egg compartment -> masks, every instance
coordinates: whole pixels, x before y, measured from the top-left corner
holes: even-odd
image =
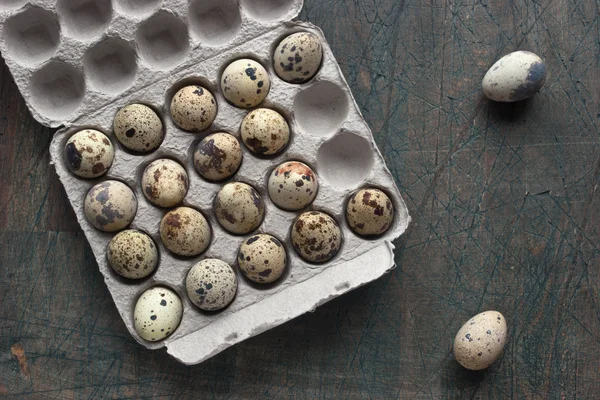
[[[89,241],[121,316],[133,337],[148,348],[166,347],[169,353],[187,365],[198,363],[232,345],[300,315],[335,297],[377,278],[393,267],[393,240],[404,232],[410,219],[404,202],[343,77],[335,59],[320,30],[306,23],[284,23],[241,46],[228,49],[188,70],[178,71],[131,94],[118,96],[113,102],[88,114],[80,116],[56,134],[51,146],[51,156],[79,221]],[[238,137],[242,120],[251,111],[234,107],[225,100],[220,89],[220,74],[228,63],[246,56],[260,62],[270,73],[271,90],[261,107],[273,108],[282,113],[290,126],[292,140],[282,154],[272,157],[255,157],[242,143],[243,159],[240,169],[230,180],[217,183],[208,182],[198,175],[193,166],[193,150],[197,142],[210,133],[224,131]],[[117,179],[128,184],[138,197],[138,212],[130,227],[149,233],[159,248],[160,260],[155,274],[141,282],[116,279],[106,259],[106,246],[113,235],[96,231],[84,217],[82,199],[89,188],[102,179]],[[211,225],[212,243],[205,253],[191,258],[176,257],[163,246],[158,229],[162,217],[168,210],[152,206],[142,193],[141,175],[148,164],[159,158],[169,158],[180,162],[188,173],[190,188],[183,204],[201,211]],[[200,310],[187,299],[184,280],[190,268],[202,258],[220,258],[235,267],[239,283],[237,296],[230,306],[218,313],[207,313]],[[133,327],[133,311],[136,301],[144,290],[159,284],[174,289],[183,300],[184,312],[180,326],[170,337],[160,342],[146,342],[139,337]],[[221,228],[212,212],[213,199],[222,186],[231,181],[250,183],[261,195],[266,207],[265,220],[255,232],[241,236],[232,235]],[[293,221],[306,210],[322,211],[336,218],[344,239],[340,252],[329,263],[315,264],[304,261],[294,252],[290,235]],[[323,62],[319,73],[307,84],[288,84],[276,76],[272,64],[272,45],[287,35],[298,31],[307,31],[319,36],[323,46]],[[141,101],[160,111],[167,133],[162,145],[153,153],[138,155],[129,153],[120,146],[112,133],[112,121],[118,110],[128,104]],[[93,181],[81,180],[68,171],[62,157],[64,146],[70,135],[84,126],[97,128],[107,133],[115,145],[115,162],[104,177]],[[268,233],[278,238],[285,245],[288,256],[288,267],[282,279],[261,289],[241,275],[236,262],[239,245],[254,233]],[[302,161],[314,169],[319,179],[320,187],[315,201],[305,210],[291,212],[278,209],[268,197],[266,181],[274,167],[288,160]],[[381,237],[364,239],[350,231],[345,220],[346,202],[352,193],[366,185],[384,189],[394,203],[395,218],[389,230]],[[194,134],[182,131],[175,126],[169,114],[170,99],[177,89],[188,83],[200,83],[213,93],[220,109],[213,124],[207,131]]]
[[[184,70],[191,71],[195,65],[254,38],[297,16],[303,4],[301,0],[44,0],[4,0],[0,6],[0,50],[33,116],[44,125],[56,127],[72,122],[82,115],[90,114],[114,101],[117,96],[135,93],[174,73]]]

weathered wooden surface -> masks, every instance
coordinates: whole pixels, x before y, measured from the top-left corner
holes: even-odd
[[[442,0],[307,0],[301,18],[322,27],[408,203],[414,222],[405,237],[397,243],[397,269],[380,280],[328,304],[318,310],[232,348],[200,366],[184,367],[161,352],[149,352],[134,342],[123,325],[49,161],[48,150],[52,132],[33,121],[4,66],[0,84],[0,398],[108,398],[150,396],[166,398],[524,398],[555,399],[598,398],[600,394],[600,186],[600,48],[599,1],[589,0],[446,1]],[[515,49],[531,50],[546,58],[551,72],[544,90],[533,100],[517,105],[492,104],[481,97],[480,81],[493,60]],[[485,309],[499,309],[509,322],[509,338],[503,358],[484,373],[468,373],[455,363],[450,350],[454,334],[467,318]]]

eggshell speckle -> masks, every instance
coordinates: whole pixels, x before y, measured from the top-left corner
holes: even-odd
[[[212,181],[221,181],[229,178],[234,175],[241,165],[242,159],[242,150],[238,140],[233,135],[226,133],[216,133],[208,136],[199,142],[194,153],[194,166],[197,172],[205,179]]]
[[[537,93],[545,83],[547,72],[547,68],[544,62],[540,57],[533,53],[525,51],[516,51],[503,57],[494,64],[486,74],[483,80],[482,87],[484,93],[489,99],[500,102],[514,102],[523,100],[531,97]]]
[[[189,185],[188,176],[184,168],[178,163],[169,159],[160,159],[153,162],[145,169],[142,179],[142,187],[145,197],[154,205],[167,208],[172,207],[180,203],[186,195]]]
[[[475,316],[462,326],[455,338],[453,349],[456,360],[464,367],[470,370],[481,370],[488,367],[499,358],[502,353],[506,341],[507,333],[507,328],[506,321],[501,313],[494,311],[486,311]]]
[[[91,129],[85,129],[76,133],[69,138],[65,147],[65,158],[67,167],[76,175],[83,178],[95,178],[104,175],[112,164],[115,156],[114,149],[112,144],[108,137],[101,132]]]
[[[89,222],[97,229],[108,232],[114,232],[123,229],[129,225],[135,217],[137,210],[137,200],[134,193],[128,186],[121,182],[109,180],[98,184],[91,188],[87,194],[84,201],[84,212]]]
[[[292,211],[302,209],[313,203],[318,191],[318,180],[316,175],[310,167],[300,162],[290,161],[282,164],[275,168],[271,174],[268,183],[268,189],[269,195],[274,204],[283,209]]]
[[[158,263],[158,252],[153,240],[145,233],[135,230],[125,230],[114,236],[109,243],[107,250],[107,256],[110,265],[116,273],[126,278],[133,279],[141,279],[150,275],[155,269]]]
[[[291,234],[293,247],[300,257],[309,262],[320,263],[330,261],[339,251],[342,244],[342,236],[338,223],[330,216],[322,212],[313,212],[302,213],[295,221],[293,225]]]
[[[392,202],[384,192],[378,189],[371,188],[361,190],[353,195],[349,200],[346,211],[346,216],[348,224],[355,233],[365,236],[375,236],[380,235],[386,232],[392,223],[394,216],[394,210]]]
[[[221,86],[222,92],[225,98],[234,105],[241,108],[250,108],[255,107],[264,101],[270,89],[270,80],[267,72],[263,66],[254,60],[248,59],[243,59],[232,62],[223,73],[221,80]]]
[[[260,283],[271,283],[280,278],[284,271],[287,264],[287,255],[283,245],[279,240],[272,236],[267,234],[259,234],[249,238],[241,244],[238,254],[238,265],[246,277],[255,282]]]
[[[217,103],[212,93],[203,87],[198,85],[188,86],[181,89],[176,93],[171,102],[171,115],[173,120],[178,127],[187,131],[197,132],[206,129],[212,124],[216,117],[217,113]]]
[[[291,35],[282,40],[276,49],[274,55],[274,67],[277,74],[282,80],[291,83],[303,83],[311,79],[318,72],[322,62],[323,53],[322,46],[318,37],[312,33],[304,32],[299,32]]]
[[[199,212],[194,209],[187,207],[180,207],[167,213],[163,218],[160,225],[160,233],[163,244],[172,252],[181,256],[194,256],[199,254],[206,250],[210,243],[211,237],[211,231],[210,226],[205,217]]]
[[[258,192],[252,187],[244,183],[238,182],[234,182],[223,186],[215,198],[214,207],[214,213],[218,221],[222,227],[231,233],[236,234],[246,234],[258,228],[263,221],[265,209],[264,203]]]
[[[282,151],[288,144],[290,137],[290,132],[288,124],[284,117],[274,110],[264,108],[260,108],[249,113],[244,119],[241,126],[241,134],[242,140],[248,149],[254,153],[260,155],[274,155]]]
[[[183,306],[179,297],[173,290],[163,287],[155,287],[145,291],[140,297],[135,305],[134,314],[134,326],[137,333],[142,339],[149,341],[160,341],[171,335],[176,329],[181,321],[183,313]]]
[[[205,259],[193,266],[189,272],[186,279],[186,286],[188,295],[191,301],[199,308],[206,311],[216,311],[224,308],[232,302],[235,296],[237,289],[237,277],[232,267],[223,261],[216,259]]]
[[[130,104],[119,110],[115,117],[113,126],[115,135],[121,144],[128,149],[136,152],[145,153],[151,152],[157,149],[163,141],[164,135],[163,125],[161,120],[154,110],[147,106],[142,104]]]

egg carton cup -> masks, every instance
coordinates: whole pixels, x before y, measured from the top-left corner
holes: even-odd
[[[393,241],[405,231],[410,221],[406,206],[363,118],[322,32],[311,24],[286,21],[298,14],[303,1],[270,0],[238,1],[219,0],[218,10],[227,10],[230,3],[241,21],[235,35],[231,33],[227,43],[214,48],[202,42],[207,38],[195,33],[190,42],[199,41],[180,64],[166,72],[156,66],[164,62],[155,49],[144,55],[143,45],[136,43],[139,54],[135,54],[130,63],[139,62],[137,72],[127,88],[111,79],[110,71],[125,71],[113,65],[125,66],[130,43],[140,38],[140,27],[157,16],[170,16],[189,23],[186,27],[193,33],[197,16],[210,0],[165,2],[132,0],[113,1],[112,18],[103,29],[113,35],[88,34],[87,42],[77,42],[71,58],[60,31],[57,48],[47,61],[43,61],[39,51],[29,53],[14,48],[6,54],[8,22],[23,15],[51,12],[67,15],[60,2],[40,1],[33,3],[11,0],[0,6],[0,15],[4,18],[2,50],[35,118],[48,125],[64,125],[51,142],[50,155],[80,224],[89,242],[117,308],[131,335],[141,344],[150,349],[167,348],[168,353],[186,365],[197,364],[235,344],[299,316],[334,298],[380,277],[394,266]],[[290,143],[281,155],[270,158],[257,158],[244,148],[241,169],[228,181],[216,184],[205,181],[194,170],[193,153],[197,143],[208,134],[225,131],[239,137],[240,124],[249,111],[232,106],[223,97],[219,85],[222,72],[229,63],[241,58],[251,58],[265,66],[271,78],[271,88],[266,100],[259,106],[277,110],[287,119],[292,133]],[[105,249],[114,235],[96,230],[86,219],[83,207],[85,194],[95,184],[110,179],[122,181],[132,188],[138,199],[138,211],[130,227],[148,233],[158,246],[160,256],[157,270],[152,276],[139,282],[117,276],[108,263]],[[188,172],[190,186],[183,204],[201,211],[212,227],[212,240],[207,252],[191,258],[174,256],[163,246],[159,232],[160,220],[169,211],[150,204],[142,193],[141,178],[146,165],[159,158],[170,158],[182,164]],[[219,258],[233,266],[238,276],[237,296],[227,308],[217,313],[202,312],[189,300],[185,287],[185,278],[190,268],[203,258]],[[220,226],[212,212],[213,200],[222,186],[231,181],[247,182],[261,194],[266,206],[265,219],[256,231],[244,236],[231,235]],[[340,226],[343,237],[342,248],[333,260],[322,264],[305,263],[295,252],[291,243],[291,228],[295,218],[306,210],[324,211],[334,217]],[[144,291],[153,286],[166,286],[176,291],[183,303],[183,317],[180,325],[171,336],[161,342],[147,342],[134,330],[133,311],[137,300]],[[282,38],[296,32],[311,32],[319,37],[323,46],[323,61],[320,71],[310,82],[300,85],[286,83],[277,76],[273,68],[272,54]],[[267,180],[272,170],[281,163],[290,160],[303,161],[315,170],[320,184],[316,199],[307,209],[296,212],[283,211],[272,203],[267,192]],[[273,284],[259,285],[247,280],[237,269],[236,258],[239,247],[244,240],[256,233],[268,233],[278,238],[286,247],[289,262],[283,276]],[[166,134],[164,141],[156,151],[145,155],[133,154],[121,145],[112,132],[112,123],[118,110],[130,103],[143,103],[153,108],[162,119]],[[90,180],[80,179],[70,172],[63,157],[66,142],[72,134],[84,128],[99,129],[110,138],[115,148],[115,161],[104,177]],[[394,206],[395,218],[388,231],[376,239],[359,237],[349,229],[345,217],[345,206],[352,194],[364,187],[375,187],[386,191]],[[219,107],[216,119],[209,129],[199,134],[184,132],[175,126],[169,115],[171,97],[181,88],[190,84],[199,84],[213,92]],[[64,33],[79,32],[76,27],[92,26],[102,18],[102,0],[81,0],[67,3],[93,9],[92,20],[76,25],[65,24]],[[45,26],[21,30],[20,35],[38,37],[50,42],[53,35],[35,33]],[[35,68],[70,75],[64,79],[36,73]],[[61,99],[34,100],[35,94],[62,94]],[[85,64],[95,64],[102,79],[95,81]],[[189,7],[196,17],[177,15]],[[147,35],[147,41],[157,40],[161,32]],[[167,35],[169,46],[177,41],[177,35]],[[71,100],[73,94],[82,94],[76,105]],[[100,83],[105,93],[91,89]],[[156,63],[146,63],[146,58],[155,59]],[[106,88],[111,85],[115,91],[111,94]],[[42,84],[31,89],[31,82]],[[220,40],[208,34],[218,45]],[[56,22],[50,17],[48,27]]]

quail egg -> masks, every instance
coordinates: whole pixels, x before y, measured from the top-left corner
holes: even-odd
[[[499,358],[502,353],[506,341],[507,333],[507,328],[506,321],[502,314],[496,311],[486,311],[475,316],[465,323],[461,328],[455,337],[453,349],[454,355],[457,361],[464,367],[470,370],[481,370],[488,367]]]
[[[187,193],[189,185],[188,176],[184,168],[178,163],[169,159],[159,159],[148,165],[143,174],[142,181],[142,187],[145,197],[153,204],[157,206],[167,208],[175,206],[183,200]]]
[[[291,83],[303,83],[308,81],[318,72],[322,62],[323,52],[321,43],[319,39],[315,34],[306,32],[300,32],[291,35],[282,40],[276,49],[273,57],[275,71],[280,78],[285,81]]]
[[[178,127],[186,131],[197,132],[207,129],[213,122],[217,115],[217,104],[215,99],[211,92],[203,87],[198,85],[187,86],[181,89],[176,93],[171,102],[171,115],[173,120]]]
[[[216,259],[205,259],[193,266],[189,272],[186,279],[186,286],[188,295],[191,301],[199,308],[206,311],[216,311],[224,308],[232,302],[235,296],[237,289],[237,277],[232,267],[222,260]]]
[[[266,97],[270,89],[270,80],[267,72],[261,64],[251,59],[241,59],[230,63],[223,73],[221,81],[221,86],[222,92],[225,98],[234,105],[241,108],[250,108],[255,107],[262,103]]]
[[[96,178],[105,174],[112,164],[115,156],[113,145],[106,135],[94,129],[85,129],[79,131],[69,138],[65,147],[65,156],[67,167],[76,175],[83,178]]]
[[[134,327],[138,335],[143,339],[147,341],[159,341],[164,339],[171,335],[180,324],[183,314],[183,305],[178,295],[172,290],[165,287],[154,287],[145,291],[137,301],[134,310]]]
[[[275,155],[282,151],[288,144],[290,137],[290,130],[287,122],[283,116],[274,110],[264,108],[260,108],[249,113],[244,119],[241,126],[241,134],[242,140],[248,149],[254,153],[260,155]]]
[[[187,207],[180,207],[167,213],[163,218],[160,225],[160,233],[163,244],[172,252],[181,256],[195,256],[206,250],[210,243],[211,237],[211,231],[210,226],[205,217],[199,212],[194,209]]]
[[[164,131],[162,121],[154,110],[147,106],[142,104],[131,104],[124,107],[118,111],[115,117],[113,126],[115,135],[121,144],[128,149],[136,152],[145,153],[151,152],[157,149],[163,141],[164,135]]]
[[[392,223],[394,216],[394,209],[391,201],[387,195],[381,190],[373,188],[367,188],[359,191],[352,196],[347,204],[346,213],[346,219],[351,229],[356,233],[363,236],[375,236],[380,235],[386,232]]]
[[[109,243],[107,251],[108,260],[110,265],[116,273],[126,278],[133,279],[141,279],[150,275],[155,269],[158,263],[158,252],[153,240],[145,233],[133,229],[123,231],[114,236]]]
[[[221,181],[229,178],[234,175],[241,165],[242,159],[242,150],[238,140],[234,136],[227,133],[216,133],[208,136],[199,142],[194,153],[194,165],[197,172],[205,179],[211,181]]]
[[[272,283],[281,277],[287,265],[287,255],[283,245],[277,238],[267,234],[257,234],[244,241],[240,247],[238,254],[238,265],[245,276],[251,280],[258,283]]]
[[[482,88],[484,93],[489,99],[500,102],[517,102],[531,97],[537,93],[545,83],[547,72],[547,68],[544,62],[540,57],[533,53],[525,51],[516,51],[503,57],[494,64],[488,71],[483,79]]]
[[[292,227],[291,237],[293,246],[298,255],[308,262],[321,263],[331,260],[340,250],[342,243],[342,236],[341,231],[336,221],[330,216],[322,212],[313,212],[302,213],[295,221]]]
[[[89,222],[97,229],[107,232],[113,232],[121,230],[125,228],[131,223],[135,216],[137,211],[137,200],[134,193],[128,186],[123,183],[118,181],[108,180],[93,186],[88,192],[84,201],[84,212]]]
[[[218,221],[223,228],[229,232],[235,234],[246,234],[258,228],[262,222],[264,217],[265,209],[264,203],[258,192],[252,187],[244,183],[238,182],[235,182],[224,185],[215,198],[214,207],[214,213]]]
[[[275,205],[282,209],[291,211],[303,209],[312,203],[317,195],[318,187],[318,180],[316,175],[311,168],[300,162],[294,161],[290,161],[282,164],[275,168],[269,177],[268,186],[268,192],[271,199]]]

